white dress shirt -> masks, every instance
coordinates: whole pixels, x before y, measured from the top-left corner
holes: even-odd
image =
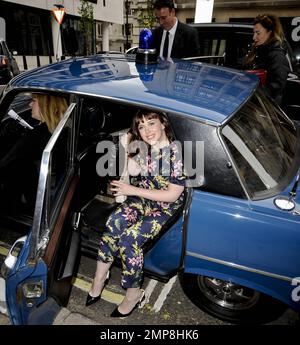
[[[176,22],[173,27],[169,30],[169,39],[168,54],[167,58],[170,58],[171,53],[173,44],[176,31],[178,23],[178,21],[176,17]],[[163,30],[163,33],[160,48],[160,53],[159,55],[162,59],[163,57],[163,49],[166,36],[167,30]]]

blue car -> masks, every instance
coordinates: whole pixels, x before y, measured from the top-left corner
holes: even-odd
[[[30,102],[32,93],[44,93],[63,96],[68,100],[69,108],[46,145],[39,161],[35,162],[37,180],[30,190],[36,197],[30,204],[27,194],[30,186],[26,183],[19,189],[18,208],[5,211],[5,182],[0,182],[0,243],[8,252],[1,269],[0,287],[5,290],[5,303],[12,323],[17,325],[36,324],[51,324],[60,308],[68,303],[72,278],[76,273],[79,254],[96,255],[100,236],[108,216],[117,204],[108,187],[110,181],[122,174],[118,158],[123,154],[119,142],[120,134],[126,132],[137,109],[150,109],[164,112],[170,121],[175,136],[184,149],[184,163],[188,177],[184,206],[164,227],[160,235],[144,248],[145,273],[165,282],[178,273],[183,290],[195,305],[215,317],[234,323],[265,323],[276,318],[288,307],[300,311],[300,193],[298,189],[300,158],[300,128],[259,88],[259,81],[256,76],[228,68],[182,60],[144,65],[122,56],[110,56],[106,54],[67,60],[30,71],[17,76],[4,89],[0,105],[1,124],[0,128],[1,154],[5,153],[27,132],[37,125],[31,118]],[[115,171],[115,176],[102,175],[97,172],[97,164],[107,153],[98,149],[104,141],[112,144],[108,156],[108,167]],[[9,117],[8,112],[13,109],[24,122]],[[27,171],[20,171],[21,178]]]

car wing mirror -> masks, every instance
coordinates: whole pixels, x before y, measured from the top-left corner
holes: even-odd
[[[26,240],[27,236],[23,236],[16,241],[10,249],[2,265],[1,269],[1,273],[4,278],[5,279],[6,279],[9,272],[14,268],[18,258],[18,256]]]
[[[288,211],[290,211],[294,209],[295,208],[295,204],[294,199],[283,196],[279,196],[275,198],[274,201],[275,206],[281,210]]]

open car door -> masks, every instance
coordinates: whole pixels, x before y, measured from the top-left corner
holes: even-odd
[[[76,106],[73,102],[69,107],[46,146],[42,156],[34,216],[32,228],[28,235],[17,241],[17,245],[13,247],[5,260],[4,267],[6,282],[6,297],[8,313],[13,324],[51,324],[58,310],[60,305],[66,304],[71,286],[71,280],[79,246],[79,237],[77,232],[73,231],[70,210],[78,179],[75,173],[74,159],[75,145],[75,136]]]

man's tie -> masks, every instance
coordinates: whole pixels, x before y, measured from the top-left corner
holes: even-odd
[[[169,40],[169,30],[168,32],[167,30],[165,39],[164,43],[163,52],[163,57],[166,58],[168,57]]]

